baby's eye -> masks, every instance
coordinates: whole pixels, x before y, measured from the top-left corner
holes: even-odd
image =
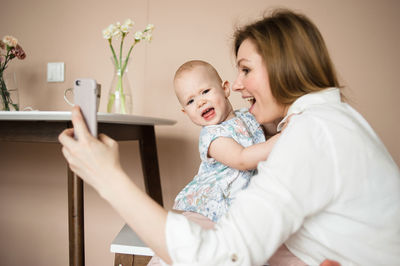
[[[206,89],[201,93],[203,94],[207,94],[210,90],[211,89]]]
[[[193,103],[195,101],[192,99],[190,99],[187,103],[186,105],[189,105]]]

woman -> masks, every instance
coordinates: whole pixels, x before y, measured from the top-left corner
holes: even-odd
[[[297,259],[296,263],[314,265],[319,264],[327,258],[335,260],[344,265],[400,265],[400,172],[382,143],[365,120],[353,109],[342,101],[338,82],[324,42],[317,28],[304,16],[285,10],[279,10],[268,17],[237,31],[235,35],[235,51],[239,72],[233,88],[251,103],[250,111],[260,123],[269,123],[284,118],[277,126],[278,130],[286,123],[285,129],[272,151],[268,160],[259,164],[258,172],[246,190],[240,193],[226,216],[221,219],[214,230],[205,230],[189,221],[180,214],[168,213],[137,188],[120,167],[117,144],[106,136],[100,134],[99,141],[91,137],[84,125],[78,109],[74,109],[72,117],[74,128],[65,130],[59,138],[63,146],[63,153],[73,170],[100,193],[123,217],[138,234],[164,261],[178,265],[261,265],[269,259],[281,245],[285,253]],[[136,216],[135,213],[146,213],[145,217]],[[79,141],[72,139],[75,133]]]

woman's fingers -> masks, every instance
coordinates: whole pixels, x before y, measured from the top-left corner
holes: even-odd
[[[65,146],[63,147],[62,148],[62,153],[63,155],[66,159],[68,163],[70,162],[70,158],[71,158],[70,154],[67,148]]]
[[[106,135],[104,134],[99,134],[99,140],[108,145],[111,144],[112,144],[113,140],[114,139],[112,139]]]
[[[58,137],[59,142],[64,146],[68,147],[72,147],[75,143],[76,142],[73,137],[74,135],[74,129],[72,128],[67,128],[69,129],[65,129]]]
[[[104,134],[99,134],[99,140],[109,147],[111,147],[115,144],[115,140],[114,140],[106,135]]]
[[[71,119],[72,119],[72,123],[74,128],[74,132],[77,139],[82,140],[83,140],[89,136],[90,134],[87,127],[83,117],[80,110],[79,106],[74,106],[72,110]]]

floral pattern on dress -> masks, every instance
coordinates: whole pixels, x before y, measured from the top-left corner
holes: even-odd
[[[199,149],[201,161],[198,173],[188,185],[177,195],[173,209],[196,212],[201,214],[216,222],[226,213],[237,193],[247,187],[251,178],[256,172],[256,170],[241,171],[227,166],[207,156],[209,147],[212,141],[219,137],[225,137],[232,138],[240,144],[245,147],[265,141],[263,131],[260,125],[248,111],[248,109],[245,108],[235,111],[235,117],[220,124],[203,127],[200,133],[199,142]]]

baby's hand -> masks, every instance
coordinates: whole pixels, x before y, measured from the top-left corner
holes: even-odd
[[[282,129],[281,127],[281,132],[283,132],[286,128],[288,124],[289,123],[292,116],[296,114],[292,114],[288,116],[284,124],[283,125]]]
[[[282,119],[283,118],[279,118],[274,121],[270,123],[262,124],[262,126],[264,133],[266,137],[270,137],[276,135],[278,133],[277,130],[277,126],[280,122]]]

